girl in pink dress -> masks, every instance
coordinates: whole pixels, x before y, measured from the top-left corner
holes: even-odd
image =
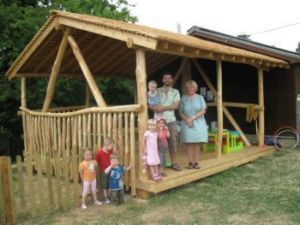
[[[148,127],[148,129],[144,134],[144,157],[147,165],[148,165],[153,180],[158,181],[159,181],[163,178],[159,175],[159,169],[160,161],[158,151],[158,134],[156,128],[157,128],[157,124],[156,120],[152,119],[149,119],[147,123]]]

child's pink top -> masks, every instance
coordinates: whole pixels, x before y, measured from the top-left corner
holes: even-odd
[[[154,132],[147,130],[144,135],[144,139],[146,151],[146,161],[148,165],[159,165],[160,163],[160,161],[158,151],[158,133],[154,131]]]
[[[168,131],[165,129],[161,130],[159,130],[158,133],[158,140],[159,144],[161,144],[165,146],[166,145],[168,145]]]

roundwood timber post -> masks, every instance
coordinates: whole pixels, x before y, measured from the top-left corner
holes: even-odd
[[[61,66],[63,59],[67,46],[67,38],[70,33],[71,33],[71,29],[70,28],[66,28],[62,40],[60,44],[56,58],[52,68],[48,84],[47,89],[46,96],[44,102],[42,111],[45,112],[47,112],[51,104],[54,94],[55,89],[55,85]]]
[[[27,104],[26,103],[26,79],[25,77],[21,77],[21,106],[25,108],[26,108]]]
[[[217,158],[221,158],[222,156],[222,146],[223,128],[223,113],[222,94],[222,63],[219,59],[217,62],[216,60],[217,78],[217,116],[218,120],[217,125],[218,123],[217,130],[217,135],[216,152],[216,156]]]
[[[259,68],[258,71],[258,100],[260,108],[259,115],[259,131],[258,136],[259,134],[258,140],[259,146],[262,147],[264,146],[264,135],[265,129],[264,112],[264,89],[263,76],[263,72],[262,68]]]
[[[137,97],[138,104],[140,104],[144,106],[142,111],[138,113],[138,118],[139,148],[139,156],[138,160],[139,164],[138,172],[141,179],[147,179],[147,175],[142,173],[142,169],[143,167],[141,157],[143,154],[143,139],[144,139],[143,135],[147,128],[148,113],[147,100],[147,92],[146,94],[147,88],[146,81],[147,77],[146,70],[146,62],[145,51],[142,49],[138,48],[137,50],[136,48],[136,75],[137,89],[137,93],[138,99]]]
[[[106,105],[101,93],[100,92],[96,82],[87,64],[84,59],[78,46],[74,38],[70,35],[68,37],[68,41],[78,62],[81,69],[85,77],[89,87],[99,107],[105,107]]]
[[[13,194],[12,182],[11,173],[11,165],[10,158],[8,157],[0,157],[0,164],[1,178],[0,183],[2,187],[2,192],[4,193],[0,193],[0,197],[4,199],[4,223],[8,225],[15,225],[16,223],[16,217],[15,204]]]

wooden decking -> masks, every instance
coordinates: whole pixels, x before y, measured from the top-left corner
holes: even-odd
[[[182,166],[182,171],[177,172],[170,169],[164,169],[168,176],[161,182],[157,183],[150,180],[146,180],[138,181],[137,188],[149,192],[153,193],[157,193],[185,184],[201,179],[226,170],[230,168],[238,166],[255,160],[262,157],[273,153],[275,148],[269,147],[263,148],[263,149],[256,146],[246,147],[241,151],[235,153],[227,154],[223,154],[221,159],[216,159],[213,153],[201,152],[201,169],[198,170],[194,169],[190,170],[186,168],[188,162],[187,157],[184,150],[180,149],[178,152],[178,163]]]

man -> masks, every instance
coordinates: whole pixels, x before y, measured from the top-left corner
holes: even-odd
[[[168,140],[169,150],[170,156],[172,163],[172,168],[176,171],[180,171],[181,169],[179,165],[177,164],[176,159],[177,131],[177,127],[175,113],[174,113],[177,108],[178,108],[180,100],[180,95],[178,90],[172,87],[173,81],[172,73],[166,72],[163,75],[162,81],[164,85],[160,88],[158,88],[158,94],[160,98],[160,105],[155,106],[151,109],[155,112],[161,113],[162,117],[165,119],[170,133],[170,137]]]

